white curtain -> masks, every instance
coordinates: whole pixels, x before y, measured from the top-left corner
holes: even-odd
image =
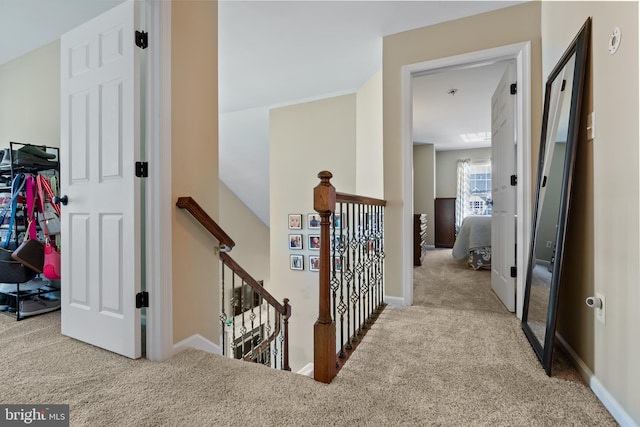
[[[470,169],[471,159],[459,159],[457,162],[457,177],[455,213],[455,219],[456,233],[459,231],[462,221],[470,212]]]

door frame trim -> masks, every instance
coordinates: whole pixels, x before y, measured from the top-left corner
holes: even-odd
[[[153,361],[161,361],[173,356],[172,252],[172,239],[166,237],[172,234],[172,224],[171,139],[171,2],[147,1],[145,10],[149,41],[147,54],[146,93],[146,158],[150,165],[148,178],[146,178],[146,202],[145,233],[146,255],[146,288],[149,293],[149,306],[146,310],[146,358]]]
[[[530,236],[531,200],[531,41],[519,43],[402,66],[402,168],[403,172],[402,187],[403,212],[402,219],[403,291],[404,305],[408,306],[413,303],[413,221],[413,131],[412,108],[412,78],[416,75],[444,71],[448,69],[506,60],[515,60],[518,89],[516,96],[516,108],[517,142],[518,146],[516,164],[518,178],[516,234],[517,247],[516,252],[517,277],[516,282],[516,315],[521,320],[524,295],[526,253],[529,247]]]

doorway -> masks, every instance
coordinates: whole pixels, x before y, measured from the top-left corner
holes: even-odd
[[[517,267],[525,264],[525,250],[529,245],[530,191],[530,157],[531,153],[530,112],[530,43],[527,42],[404,66],[402,71],[403,89],[403,156],[405,165],[413,165],[413,93],[412,86],[414,76],[464,68],[471,68],[504,61],[515,61],[517,85],[516,102],[517,110],[516,125],[517,131],[516,135],[517,145],[516,165],[518,173],[518,188],[516,200],[518,218],[514,233],[519,244],[516,249],[516,315],[521,319],[524,288],[524,270]],[[413,203],[413,168],[405,168],[403,180],[403,199],[412,201],[403,205],[403,218],[412,218],[414,212]],[[413,275],[412,258],[405,257],[403,280],[404,303],[410,306],[413,302]],[[412,224],[405,220],[404,233],[404,253],[410,253],[413,236]]]

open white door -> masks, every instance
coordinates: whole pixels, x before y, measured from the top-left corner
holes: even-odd
[[[514,312],[516,306],[515,291],[515,279],[511,273],[511,268],[516,266],[515,260],[516,252],[515,244],[516,226],[516,186],[512,185],[511,177],[516,175],[516,135],[515,128],[516,98],[511,92],[511,85],[516,82],[515,64],[509,64],[492,97],[491,106],[492,128],[492,196],[493,200],[491,237],[492,243],[492,288],[509,311]]]
[[[141,332],[140,313],[135,304],[136,295],[140,290],[141,277],[140,186],[135,174],[135,161],[139,159],[140,144],[139,119],[139,81],[138,48],[135,43],[135,25],[138,21],[135,1],[128,1],[61,36],[61,194],[68,196],[68,205],[62,207],[62,334],[132,358],[141,356]]]

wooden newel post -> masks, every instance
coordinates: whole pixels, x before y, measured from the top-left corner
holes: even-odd
[[[321,181],[314,189],[314,208],[319,214],[321,218],[320,227],[320,254],[319,277],[319,315],[314,327],[314,380],[329,384],[336,375],[336,327],[331,315],[330,274],[330,217],[335,209],[336,199],[335,189],[330,182],[332,175],[329,171],[322,171],[318,175]]]

